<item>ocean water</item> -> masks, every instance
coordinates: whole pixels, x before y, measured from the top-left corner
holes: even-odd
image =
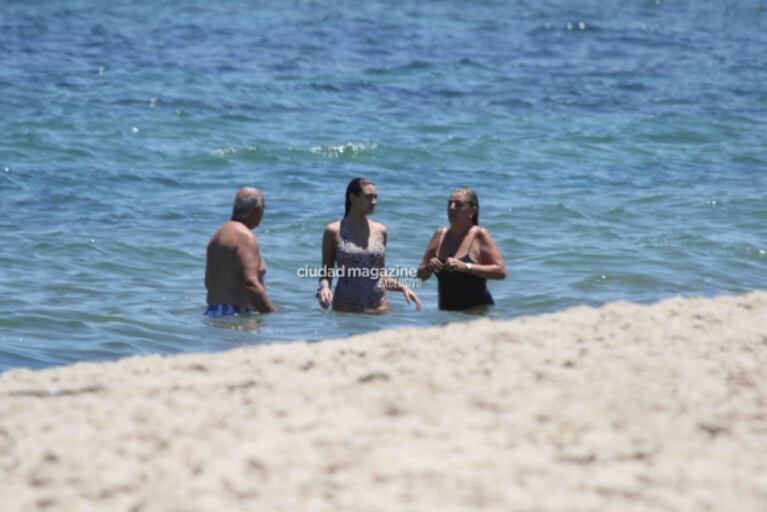
[[[367,176],[378,184],[380,200],[374,219],[389,226],[388,266],[415,267],[435,227],[446,224],[446,199],[453,186],[469,185],[479,193],[482,224],[493,233],[505,258],[509,278],[489,285],[498,305],[487,316],[503,319],[622,299],[649,303],[669,296],[739,293],[767,286],[767,1],[562,1],[344,1],[229,2],[4,0],[0,16],[0,370],[112,359],[135,354],[215,351],[260,343],[333,338],[399,325],[430,326],[475,317],[437,311],[434,279],[417,290],[425,305],[419,314],[393,293],[391,313],[379,316],[337,314],[321,310],[314,299],[315,280],[297,278],[296,269],[319,264],[323,225],[342,215],[344,186],[353,176]],[[268,266],[267,288],[280,313],[217,325],[203,321],[205,248],[210,234],[229,216],[234,191],[248,183],[264,189],[268,207],[258,234]]]

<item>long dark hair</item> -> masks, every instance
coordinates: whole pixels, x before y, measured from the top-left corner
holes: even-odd
[[[353,194],[358,197],[362,192],[362,188],[367,185],[373,185],[373,182],[365,178],[357,177],[350,181],[347,187],[345,197],[345,211],[344,218],[348,217],[350,211],[351,205],[351,201],[349,198],[349,194]]]
[[[459,192],[464,194],[471,205],[476,207],[476,211],[472,218],[473,225],[479,225],[479,216],[480,206],[477,194],[473,189],[466,187],[461,187],[453,190],[452,192]]]

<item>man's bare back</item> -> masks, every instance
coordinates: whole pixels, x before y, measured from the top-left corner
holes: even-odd
[[[218,313],[226,315],[226,311],[237,312],[246,311],[271,312],[276,310],[266,292],[264,285],[264,276],[266,266],[260,254],[258,238],[251,232],[260,222],[265,206],[262,195],[257,189],[245,188],[239,191],[236,198],[232,219],[221,226],[211,238],[207,248],[207,257],[205,283],[207,290],[208,312],[218,316],[212,308],[219,306]],[[227,311],[226,306],[231,306]]]

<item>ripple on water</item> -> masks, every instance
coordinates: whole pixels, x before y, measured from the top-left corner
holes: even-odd
[[[348,142],[343,144],[324,146],[313,146],[310,150],[310,152],[316,155],[332,158],[356,158],[360,156],[370,155],[375,152],[378,144],[370,143],[364,143]]]

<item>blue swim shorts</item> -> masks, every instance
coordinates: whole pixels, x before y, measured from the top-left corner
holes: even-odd
[[[209,317],[216,318],[230,315],[249,314],[258,312],[255,309],[245,308],[234,305],[226,304],[214,304],[208,306],[204,312],[204,315]]]

